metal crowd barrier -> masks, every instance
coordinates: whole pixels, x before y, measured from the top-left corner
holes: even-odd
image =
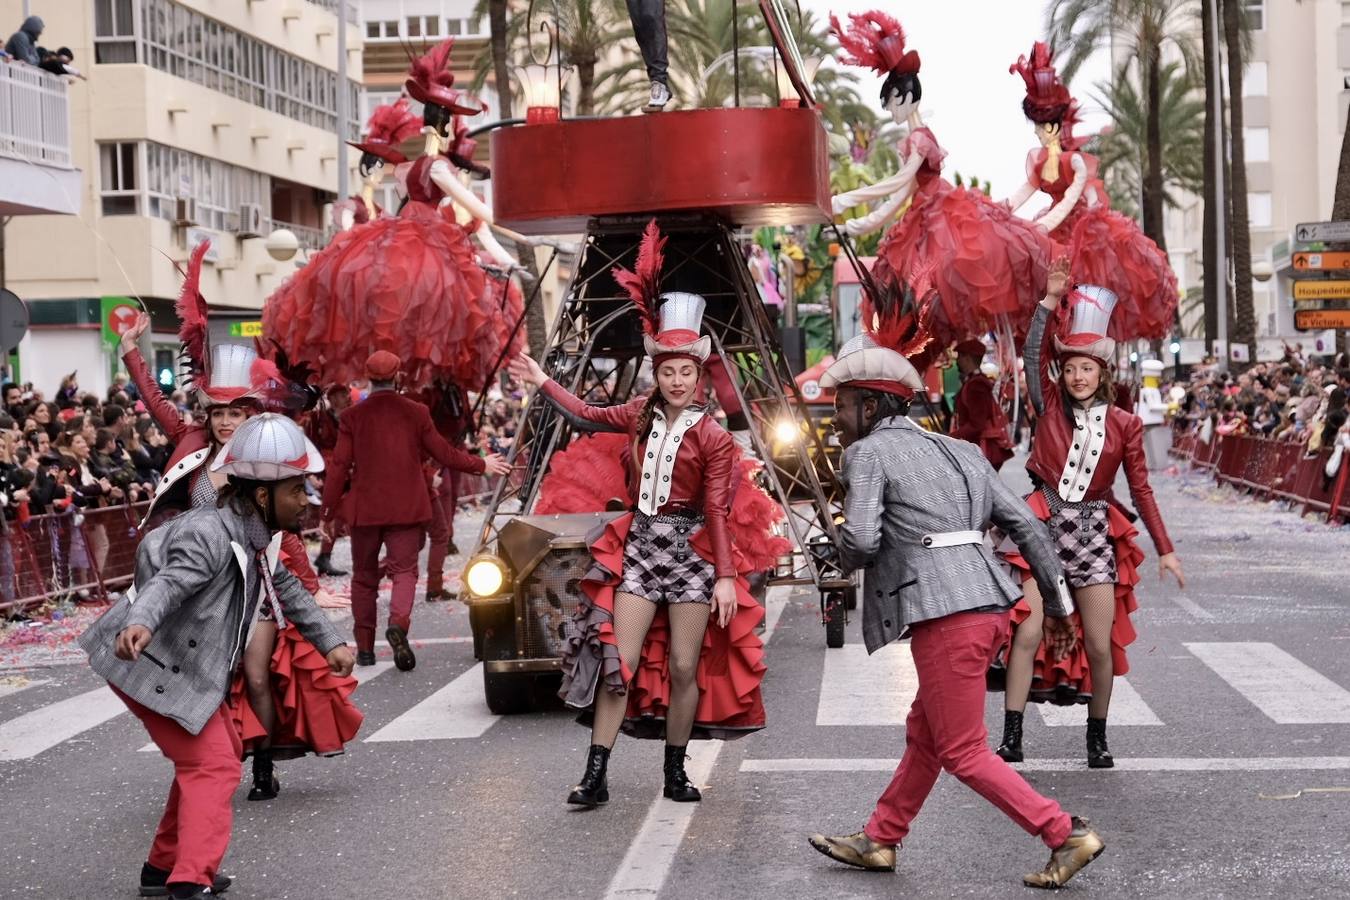
[[[1303,514],[1313,511],[1325,513],[1329,522],[1350,520],[1350,498],[1347,494],[1347,484],[1350,480],[1350,458],[1345,461],[1334,479],[1327,479],[1324,469],[1332,451],[1325,449],[1314,455],[1307,455],[1302,442],[1282,441],[1251,435],[1217,435],[1208,444],[1193,433],[1175,435],[1171,453],[1175,457],[1189,462],[1193,467],[1212,471],[1219,482],[1226,483],[1265,499],[1280,499],[1301,504]]]
[[[54,599],[73,596],[81,600],[107,602],[109,590],[125,586],[132,581],[139,535],[138,525],[149,503],[80,510],[73,508],[5,523],[6,529],[0,536],[0,613],[26,609]]]

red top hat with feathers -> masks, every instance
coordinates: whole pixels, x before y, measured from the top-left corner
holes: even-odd
[[[847,386],[878,391],[910,399],[924,389],[922,374],[944,348],[935,338],[933,318],[937,296],[931,284],[932,265],[912,273],[909,285],[902,285],[895,276],[877,283],[878,297],[866,292],[860,308],[860,319],[865,331],[841,347],[837,359],[820,378],[821,387]]]
[[[613,278],[635,303],[643,327],[645,349],[655,365],[675,357],[686,357],[703,365],[711,353],[711,338],[699,335],[706,301],[701,295],[682,292],[660,293],[659,285],[665,241],[654,219],[647,224],[640,246],[635,269],[631,271],[617,266],[612,269]]]
[[[380,106],[372,114],[367,124],[366,136],[363,141],[348,141],[350,145],[396,165],[407,161],[407,157],[398,149],[402,143],[420,132],[422,125],[420,118],[412,112],[405,98],[401,98],[394,103]]]
[[[227,343],[212,347],[209,342],[208,305],[199,287],[202,264],[210,245],[210,241],[203,241],[192,250],[186,270],[182,270],[184,282],[174,308],[180,320],[179,338],[182,344],[182,355],[189,369],[184,383],[197,391],[199,401],[203,407],[220,406],[256,400],[276,372],[275,366],[260,358],[253,347]]]
[[[878,10],[849,15],[848,31],[842,29],[836,16],[830,15],[831,27],[845,53],[840,59],[844,64],[871,68],[882,75],[896,74],[917,74],[920,70],[921,61],[916,51],[905,49],[905,35],[902,27],[894,18]]]
[[[1028,119],[1038,124],[1058,124],[1060,128],[1060,144],[1066,149],[1076,149],[1080,143],[1072,137],[1073,126],[1079,122],[1078,105],[1059,78],[1053,62],[1053,49],[1045,42],[1037,41],[1033,46],[1030,58],[1022,54],[1009,68],[1009,72],[1020,74],[1026,86],[1026,95],[1023,101],[1023,110]]]
[[[453,87],[455,79],[448,67],[450,55],[454,42],[453,38],[447,38],[423,55],[412,60],[407,75],[405,86],[407,93],[418,102],[439,106],[459,115],[476,115],[484,111],[479,107],[464,105],[462,93]]]

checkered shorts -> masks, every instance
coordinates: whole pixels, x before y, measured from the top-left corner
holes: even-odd
[[[1069,503],[1047,488],[1042,488],[1051,512],[1047,525],[1054,540],[1065,571],[1066,581],[1071,588],[1080,588],[1095,584],[1114,583],[1117,579],[1115,548],[1110,533],[1108,503],[1104,501]]]
[[[645,598],[655,603],[710,602],[716,579],[714,565],[704,559],[690,546],[689,539],[703,524],[702,519],[673,516],[650,516],[635,512],[624,550],[622,581],[616,590]]]

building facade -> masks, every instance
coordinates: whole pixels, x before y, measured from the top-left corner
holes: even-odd
[[[334,0],[290,0],[284,3],[241,0],[43,0],[44,45],[70,47],[88,80],[69,84],[71,165],[85,172],[76,216],[35,215],[12,219],[6,233],[7,285],[29,303],[32,327],[19,349],[20,376],[50,396],[62,376],[76,369],[83,390],[103,391],[117,363],[106,318],[115,305],[141,305],[151,313],[156,367],[167,386],[175,377],[177,269],[201,240],[212,241],[200,288],[212,306],[214,338],[247,340],[267,296],[305,259],[277,262],[265,252],[265,237],[277,227],[290,228],[308,250],[322,246],[328,226],[324,210],[337,194],[339,125],[350,138],[359,131],[362,32],[355,12],[348,12],[347,83],[339,84]],[[0,22],[21,21],[20,0],[0,0]],[[349,122],[337,121],[338,90],[348,94]]]

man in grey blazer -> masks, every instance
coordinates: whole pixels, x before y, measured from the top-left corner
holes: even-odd
[[[1104,844],[1086,822],[1065,813],[1056,802],[1042,796],[988,747],[984,719],[986,670],[1008,633],[1008,614],[1021,592],[999,567],[983,540],[983,528],[991,520],[1010,536],[1029,562],[1046,602],[1045,630],[1059,654],[1071,647],[1075,635],[1066,617],[1074,611],[1059,561],[1045,527],[999,479],[977,446],[925,431],[907,417],[910,400],[926,387],[906,357],[864,335],[847,344],[820,384],[836,388],[835,427],[844,446],[843,473],[847,494],[839,548],[843,570],[863,569],[863,636],[869,653],[908,634],[920,686],[906,722],[906,751],[864,831],[844,836],[812,835],[811,846],[836,860],[865,869],[894,871],[897,847],[944,769],[990,801],[1029,833],[1039,836],[1053,852],[1044,870],[1023,877],[1028,886],[1060,887],[1102,851]]]
[[[142,870],[140,895],[189,898],[222,892],[231,880],[216,874],[230,839],[233,794],[239,783],[242,745],[225,700],[251,626],[261,607],[277,606],[341,677],[351,674],[353,655],[314,599],[277,560],[282,531],[297,531],[307,504],[305,476],[323,469],[322,457],[296,424],[281,416],[266,414],[248,419],[222,449],[212,468],[230,475],[219,504],[184,512],[148,535],[138,549],[134,587],[92,625],[79,639],[94,669],[144,724],[152,739],[175,766],[175,778],[149,857]]]

